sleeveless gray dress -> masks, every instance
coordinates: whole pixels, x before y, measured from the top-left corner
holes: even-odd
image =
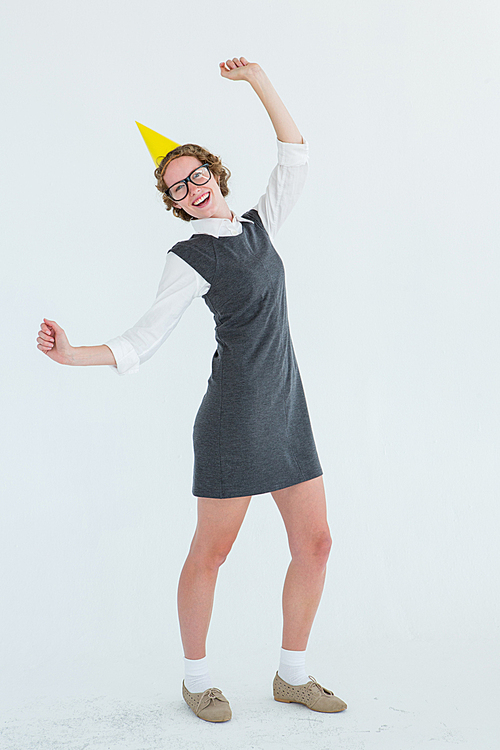
[[[204,298],[215,319],[217,348],[212,361],[212,370],[207,389],[196,417],[193,433],[194,455],[193,494],[198,497],[227,498],[261,494],[284,488],[320,476],[322,472],[312,432],[304,393],[289,330],[283,264],[254,208],[242,216],[252,222],[242,222],[242,233],[237,236],[215,238],[204,234],[195,234],[188,240],[177,243],[171,250],[195,269],[211,286]]]

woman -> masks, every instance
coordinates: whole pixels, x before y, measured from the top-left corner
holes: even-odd
[[[191,223],[194,233],[190,239],[176,244],[169,252],[155,304],[131,330],[99,347],[72,347],[58,323],[45,319],[38,336],[38,348],[57,363],[73,365],[112,365],[119,374],[133,372],[160,347],[192,299],[202,295],[215,317],[217,345],[207,391],[196,417],[193,436],[195,455],[193,494],[198,497],[198,521],[191,547],[180,577],[178,593],[178,611],[185,661],[183,696],[196,715],[207,721],[225,721],[232,717],[229,703],[220,690],[214,687],[208,670],[205,646],[218,570],[231,550],[253,495],[271,492],[284,520],[292,557],[283,589],[283,638],[279,667],[272,686],[276,701],[303,703],[316,712],[344,711],[346,704],[307,675],[305,668],[306,646],[323,588],[331,542],[322,477],[288,325],[283,265],[271,241],[298,198],[307,172],[307,144],[261,67],[241,57],[219,64],[222,77],[249,82],[270,116],[278,141],[278,164],[257,207],[237,218],[226,204],[228,172],[216,156],[193,144],[178,147],[165,156],[154,173],[168,211]]]

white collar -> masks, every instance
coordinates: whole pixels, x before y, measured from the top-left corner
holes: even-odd
[[[190,223],[193,232],[197,234],[207,234],[216,237],[236,236],[242,233],[242,222],[254,223],[250,220],[233,214],[232,220],[223,218],[194,219]]]

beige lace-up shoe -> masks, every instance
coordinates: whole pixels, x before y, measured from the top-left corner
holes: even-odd
[[[334,693],[324,688],[309,674],[310,681],[305,684],[296,686],[288,684],[279,676],[277,671],[273,684],[273,689],[274,699],[279,702],[290,703],[300,703],[305,705],[313,711],[322,712],[339,712],[347,709],[347,704],[339,698],[334,695]]]
[[[187,690],[183,680],[183,697],[187,704],[198,717],[206,721],[215,722],[224,722],[230,720],[232,716],[231,708],[228,701],[218,688],[212,688],[200,693],[192,693]]]

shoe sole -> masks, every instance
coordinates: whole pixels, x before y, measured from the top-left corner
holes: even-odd
[[[303,705],[309,708],[314,711],[318,712],[315,708],[311,708],[305,703],[299,701],[295,701],[285,700],[277,698],[273,698],[276,702],[287,703],[287,704],[294,703],[298,705]],[[336,713],[341,712],[345,710],[347,710],[343,708],[337,709],[339,710],[326,712],[318,711],[321,713]]]

